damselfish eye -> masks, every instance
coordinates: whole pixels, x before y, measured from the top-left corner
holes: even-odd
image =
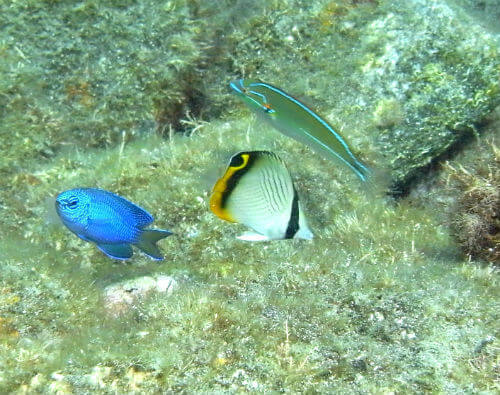
[[[66,207],[70,209],[75,209],[78,205],[78,200],[77,198],[73,198],[67,202]]]

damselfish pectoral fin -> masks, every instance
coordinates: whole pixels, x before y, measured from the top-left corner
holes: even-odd
[[[149,229],[143,231],[138,242],[137,241],[136,246],[146,254],[152,258],[158,260],[162,260],[163,256],[160,250],[156,244],[156,242],[160,240],[173,234],[173,233],[167,230],[153,229]]]
[[[97,247],[103,252],[110,257],[114,259],[118,259],[122,260],[129,259],[133,254],[132,247],[128,244],[97,244]]]

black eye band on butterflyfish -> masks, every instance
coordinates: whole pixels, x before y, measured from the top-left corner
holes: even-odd
[[[226,200],[231,192],[235,187],[240,179],[248,170],[255,159],[251,153],[247,152],[240,152],[232,157],[224,175],[218,180],[214,186],[212,196],[210,200],[210,209],[220,217],[228,221],[234,222],[234,220],[231,216],[225,209]]]
[[[224,177],[225,181],[225,190],[222,195],[221,206],[224,207],[225,201],[228,195],[235,187],[242,176],[251,168],[253,163],[255,160],[255,156],[248,153],[241,153],[232,157],[227,171]]]
[[[230,167],[239,167],[244,164],[244,160],[242,156],[243,155],[236,155],[232,157],[229,164]]]

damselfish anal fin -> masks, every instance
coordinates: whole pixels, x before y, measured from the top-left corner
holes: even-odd
[[[123,260],[131,258],[133,252],[132,247],[128,244],[97,244],[97,247],[103,252],[111,258]]]

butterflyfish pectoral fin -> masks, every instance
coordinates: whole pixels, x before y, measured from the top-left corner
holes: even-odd
[[[214,187],[210,201],[210,208],[217,216],[228,221],[241,223],[253,229],[258,235],[242,235],[239,239],[256,241],[294,238],[299,231],[301,223],[306,223],[299,218],[304,214],[299,210],[298,196],[287,168],[278,156],[268,151],[237,152],[232,158],[225,173]]]
[[[102,244],[96,244],[99,249],[107,255],[112,258],[121,260],[125,260],[131,258],[133,253],[132,247],[128,244],[106,244],[100,243]]]

